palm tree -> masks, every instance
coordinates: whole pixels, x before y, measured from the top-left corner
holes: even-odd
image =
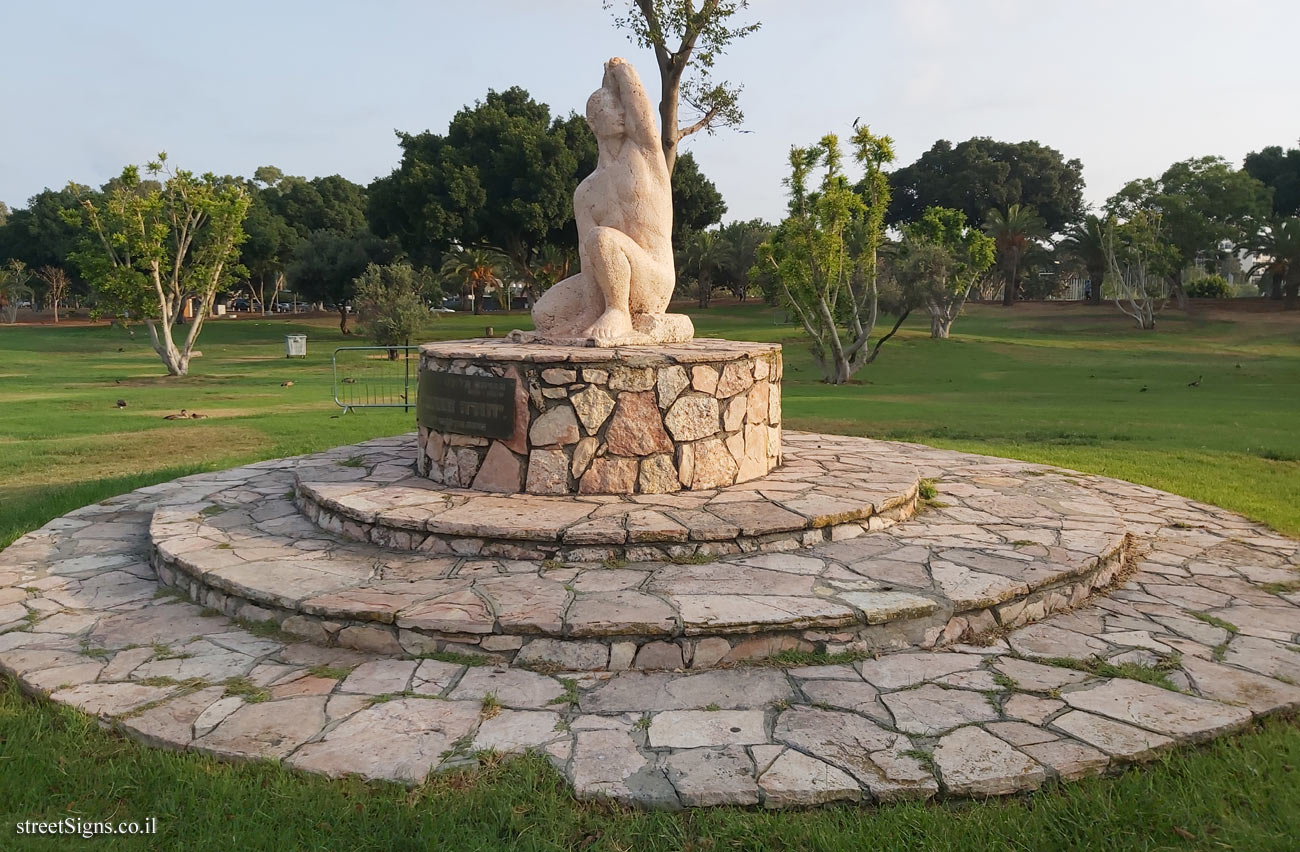
[[[508,262],[500,252],[489,247],[472,246],[470,247],[455,247],[444,255],[440,271],[442,278],[461,293],[462,310],[466,301],[472,300],[474,314],[481,314],[484,292],[489,285],[504,286],[501,279],[502,272],[510,267]]]
[[[1083,222],[1074,224],[1069,227],[1057,247],[1065,260],[1085,270],[1091,283],[1089,302],[1093,304],[1101,304],[1101,287],[1107,268],[1107,260],[1102,239],[1103,221],[1096,215],[1088,213]]]
[[[1005,282],[1003,302],[1005,306],[1013,305],[1019,289],[1024,258],[1031,246],[1047,236],[1046,225],[1033,208],[1013,203],[1004,212],[995,208],[989,211],[984,226],[985,233],[994,238],[998,260],[997,265]]]
[[[749,273],[756,260],[758,247],[770,237],[772,227],[761,220],[733,221],[719,228],[717,236],[719,269],[718,283],[728,288],[742,303],[747,298],[749,287]]]
[[[709,308],[715,277],[722,267],[723,253],[723,244],[712,231],[693,231],[683,235],[682,244],[677,253],[677,263],[680,274],[693,276],[697,283],[698,291],[698,303],[700,308]]]
[[[1284,310],[1295,309],[1300,291],[1300,217],[1277,217],[1261,227],[1247,247],[1262,259],[1251,268],[1250,273],[1261,271],[1270,276],[1275,288],[1280,287],[1284,294]]]

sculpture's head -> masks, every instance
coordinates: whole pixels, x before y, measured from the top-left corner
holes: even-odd
[[[586,105],[586,117],[589,125],[599,140],[617,140],[625,134],[625,111],[620,97],[617,83],[610,73],[611,66],[623,63],[622,59],[615,59],[607,63],[602,86],[591,95]]]

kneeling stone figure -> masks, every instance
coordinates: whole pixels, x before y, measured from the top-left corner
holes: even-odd
[[[606,62],[602,86],[587,100],[586,117],[598,141],[598,167],[578,185],[573,198],[582,271],[556,284],[539,298],[533,309],[535,333],[513,332],[513,340],[530,342],[603,347],[684,342],[693,338],[693,327],[688,316],[665,313],[676,282],[672,241],[672,190],[651,103],[634,68],[620,57]]]

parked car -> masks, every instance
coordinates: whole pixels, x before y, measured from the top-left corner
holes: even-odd
[[[434,314],[450,314],[457,313],[455,309],[444,306],[439,306],[435,305],[430,307],[430,312]]]

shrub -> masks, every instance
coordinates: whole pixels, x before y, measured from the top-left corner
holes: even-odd
[[[1229,298],[1233,292],[1231,286],[1223,276],[1212,274],[1185,284],[1186,295],[1193,298]]]

